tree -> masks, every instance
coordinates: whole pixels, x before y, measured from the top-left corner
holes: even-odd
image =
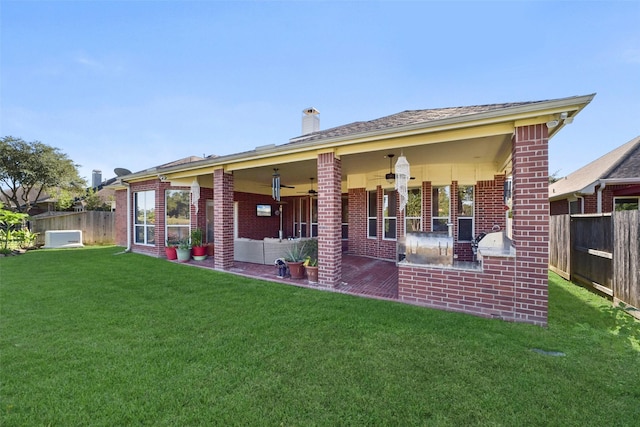
[[[29,212],[32,207],[32,202],[39,199],[42,194],[54,190],[65,190],[73,193],[84,192],[86,182],[79,175],[78,166],[57,148],[49,146],[38,141],[28,142],[11,136],[7,136],[0,139],[0,192],[9,206],[13,205],[19,212]]]
[[[87,194],[84,198],[85,206],[85,210],[90,211],[107,211],[111,210],[111,208],[107,201],[102,198],[94,188],[90,188],[87,190]]]
[[[560,171],[558,170],[553,173],[549,175],[549,184],[550,184],[554,183],[558,181],[563,178],[558,176],[558,175]]]

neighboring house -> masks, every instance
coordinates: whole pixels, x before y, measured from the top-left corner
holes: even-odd
[[[615,149],[565,177],[560,179],[549,186],[550,215],[573,214],[608,213],[617,210],[638,209],[640,198],[640,135],[625,144]]]
[[[187,237],[194,226],[206,229],[206,241],[214,244],[213,266],[228,271],[245,251],[273,249],[281,238],[318,237],[319,286],[334,287],[342,283],[342,253],[393,260],[398,268],[398,300],[419,305],[541,325],[547,323],[548,213],[548,140],[573,119],[593,98],[594,94],[553,100],[407,111],[374,120],[359,122],[320,131],[318,112],[311,108],[303,111],[302,135],[282,145],[261,146],[251,151],[157,167],[119,177],[116,187],[117,243],[133,251],[162,258],[166,242]],[[406,208],[401,209],[401,169],[395,169],[400,156],[410,163]],[[513,242],[500,232],[487,239],[494,247],[474,250],[474,239],[478,234],[509,229]],[[255,262],[273,262],[257,255]]]
[[[26,199],[28,200],[31,207],[28,213],[33,216],[44,213],[55,211],[57,200],[55,197],[50,195],[44,191],[38,195],[36,191],[31,191]],[[26,202],[19,206],[20,209],[11,201],[2,197],[2,201],[9,209],[25,211],[26,207]],[[23,201],[25,200],[25,194],[22,187],[18,187],[17,192],[17,196],[18,200]]]

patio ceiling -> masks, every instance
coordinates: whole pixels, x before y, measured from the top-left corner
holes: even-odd
[[[394,170],[397,156],[403,153],[413,168],[425,167],[431,165],[481,165],[491,168],[496,174],[503,172],[508,163],[511,151],[511,134],[435,143],[424,145],[402,146],[402,140],[387,140],[386,147],[370,151],[340,155],[340,149],[335,153],[341,157],[343,181],[350,175],[365,174],[368,180],[382,179],[389,170],[389,161],[388,154],[395,154],[392,163]],[[293,189],[283,189],[282,194],[286,196],[297,195],[308,190],[310,185],[310,178],[317,178],[317,164],[315,158],[279,163],[281,159],[274,159],[274,164],[238,170],[234,170],[234,185],[238,191],[251,191],[266,194],[270,193],[271,177],[277,167],[283,184],[297,187]],[[314,181],[314,188],[317,189],[317,182]]]

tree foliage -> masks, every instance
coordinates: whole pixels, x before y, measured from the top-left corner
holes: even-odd
[[[107,202],[109,201],[102,198],[94,188],[89,188],[84,198],[85,206],[85,210],[90,211],[111,211],[111,205]]]
[[[28,142],[11,136],[7,136],[0,139],[0,191],[7,204],[22,212],[28,212],[32,207],[32,203],[45,193],[55,190],[59,191],[64,190],[72,193],[83,192],[86,182],[79,175],[78,166],[57,148],[49,146],[38,141]]]

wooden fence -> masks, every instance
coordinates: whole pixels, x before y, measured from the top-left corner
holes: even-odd
[[[31,231],[39,233],[36,243],[44,244],[45,235],[45,231],[52,230],[82,230],[83,242],[86,245],[104,245],[115,244],[115,212],[103,211],[85,211],[87,212],[69,213],[64,213],[47,216],[39,216],[31,219]]]
[[[615,303],[623,302],[636,308],[640,307],[640,210],[615,212],[611,214],[581,215],[559,215],[550,217],[550,227],[549,268],[566,279],[595,288],[599,291],[612,297]]]

